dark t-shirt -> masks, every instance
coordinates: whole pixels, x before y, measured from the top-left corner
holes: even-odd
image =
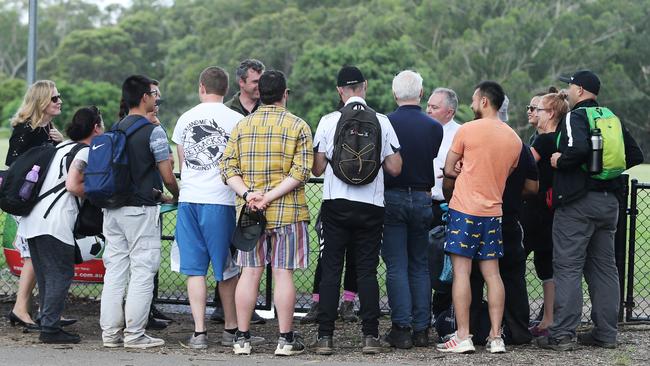
[[[392,177],[387,174],[385,176],[385,189],[409,187],[429,191],[434,184],[433,160],[436,158],[443,136],[442,126],[429,116],[422,112],[420,106],[412,105],[404,105],[388,115],[390,121],[400,142],[400,152],[403,162],[401,173],[398,177]]]
[[[552,186],[554,170],[550,164],[550,158],[553,153],[557,151],[556,142],[556,132],[539,134],[533,143],[532,146],[541,157],[537,163],[537,167],[539,172],[539,194],[543,195]]]
[[[39,127],[33,130],[30,125],[29,121],[18,124],[14,127],[9,142],[9,147],[6,158],[5,164],[9,166],[21,155],[32,147],[39,146],[47,142],[55,143],[50,139],[49,133],[50,125],[46,127]]]
[[[522,208],[522,200],[521,195],[526,179],[534,180],[538,180],[538,173],[536,165],[529,146],[523,143],[522,144],[522,150],[520,154],[518,164],[514,171],[511,173],[507,180],[503,196],[503,207],[502,205],[504,219],[507,216],[519,215]]]

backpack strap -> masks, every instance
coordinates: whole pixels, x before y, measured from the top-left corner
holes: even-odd
[[[144,117],[141,117],[135,121],[125,128],[122,128],[123,122],[123,121],[118,122],[112,129],[113,130],[120,130],[122,131],[126,134],[127,138],[134,134],[136,132],[141,128],[147,125],[152,124],[149,120]]]
[[[59,180],[63,174],[63,163],[65,160],[66,172],[69,172],[70,167],[74,159],[74,158],[81,149],[88,147],[88,145],[83,143],[72,142],[64,145],[64,146],[68,146],[72,144],[77,144],[60,160],[59,175]],[[64,190],[66,182],[64,181],[58,184],[37,198],[37,203],[49,195],[57,192],[61,191],[50,205],[46,211],[43,217],[45,220],[54,206],[59,200],[68,190]],[[78,200],[77,203],[79,205]]]

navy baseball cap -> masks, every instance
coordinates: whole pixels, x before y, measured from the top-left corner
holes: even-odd
[[[574,73],[571,77],[559,77],[558,80],[571,84],[576,84],[574,85],[580,86],[584,89],[596,95],[598,95],[600,88],[601,83],[597,75],[589,70],[579,70]]]

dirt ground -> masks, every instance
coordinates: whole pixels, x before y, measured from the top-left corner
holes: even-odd
[[[509,346],[507,354],[493,355],[477,348],[477,353],[470,355],[450,355],[437,352],[434,347],[405,350],[386,348],[384,352],[378,355],[362,355],[360,351],[360,325],[337,322],[337,330],[335,334],[335,354],[331,356],[321,356],[309,351],[296,357],[305,363],[326,363],[330,361],[351,363],[392,364],[446,364],[481,365],[491,364],[524,365],[650,365],[650,325],[621,325],[620,344],[616,350],[583,347],[571,352],[557,352],[541,350],[531,345],[523,346]],[[43,345],[38,343],[38,333],[24,333],[21,327],[11,327],[6,319],[0,320],[0,347],[21,346],[107,352],[113,351],[102,347],[98,321],[99,303],[79,300],[69,302],[65,311],[65,316],[78,318],[79,322],[68,329],[81,335],[82,341],[79,345],[64,346]],[[175,308],[164,305],[160,307],[173,317],[175,321],[164,331],[150,331],[151,335],[165,339],[166,345],[160,348],[136,352],[143,352],[161,355],[173,354],[194,355],[203,360],[209,360],[218,356],[222,358],[232,354],[231,348],[218,345],[222,329],[221,325],[209,324],[210,347],[204,351],[193,351],[182,346],[193,329],[193,323],[189,314],[169,313]],[[269,343],[255,348],[250,360],[260,364],[271,357],[276,344],[277,334],[277,322],[271,319],[264,325],[252,326],[252,332],[267,339]],[[316,326],[296,324],[296,328],[308,345],[316,338]],[[0,304],[0,314],[9,314],[12,304],[8,299]],[[390,326],[389,318],[385,317],[381,319],[380,331],[385,332]]]

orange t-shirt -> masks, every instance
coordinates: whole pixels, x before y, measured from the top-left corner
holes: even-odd
[[[488,119],[484,118],[468,122],[462,125],[457,132],[453,140],[450,151],[462,156],[462,169],[456,180],[452,198],[449,205],[451,209],[470,215],[482,217],[493,217],[502,216],[502,197],[506,181],[511,172],[517,165],[522,146],[522,141],[514,131],[505,123],[496,119]]]

